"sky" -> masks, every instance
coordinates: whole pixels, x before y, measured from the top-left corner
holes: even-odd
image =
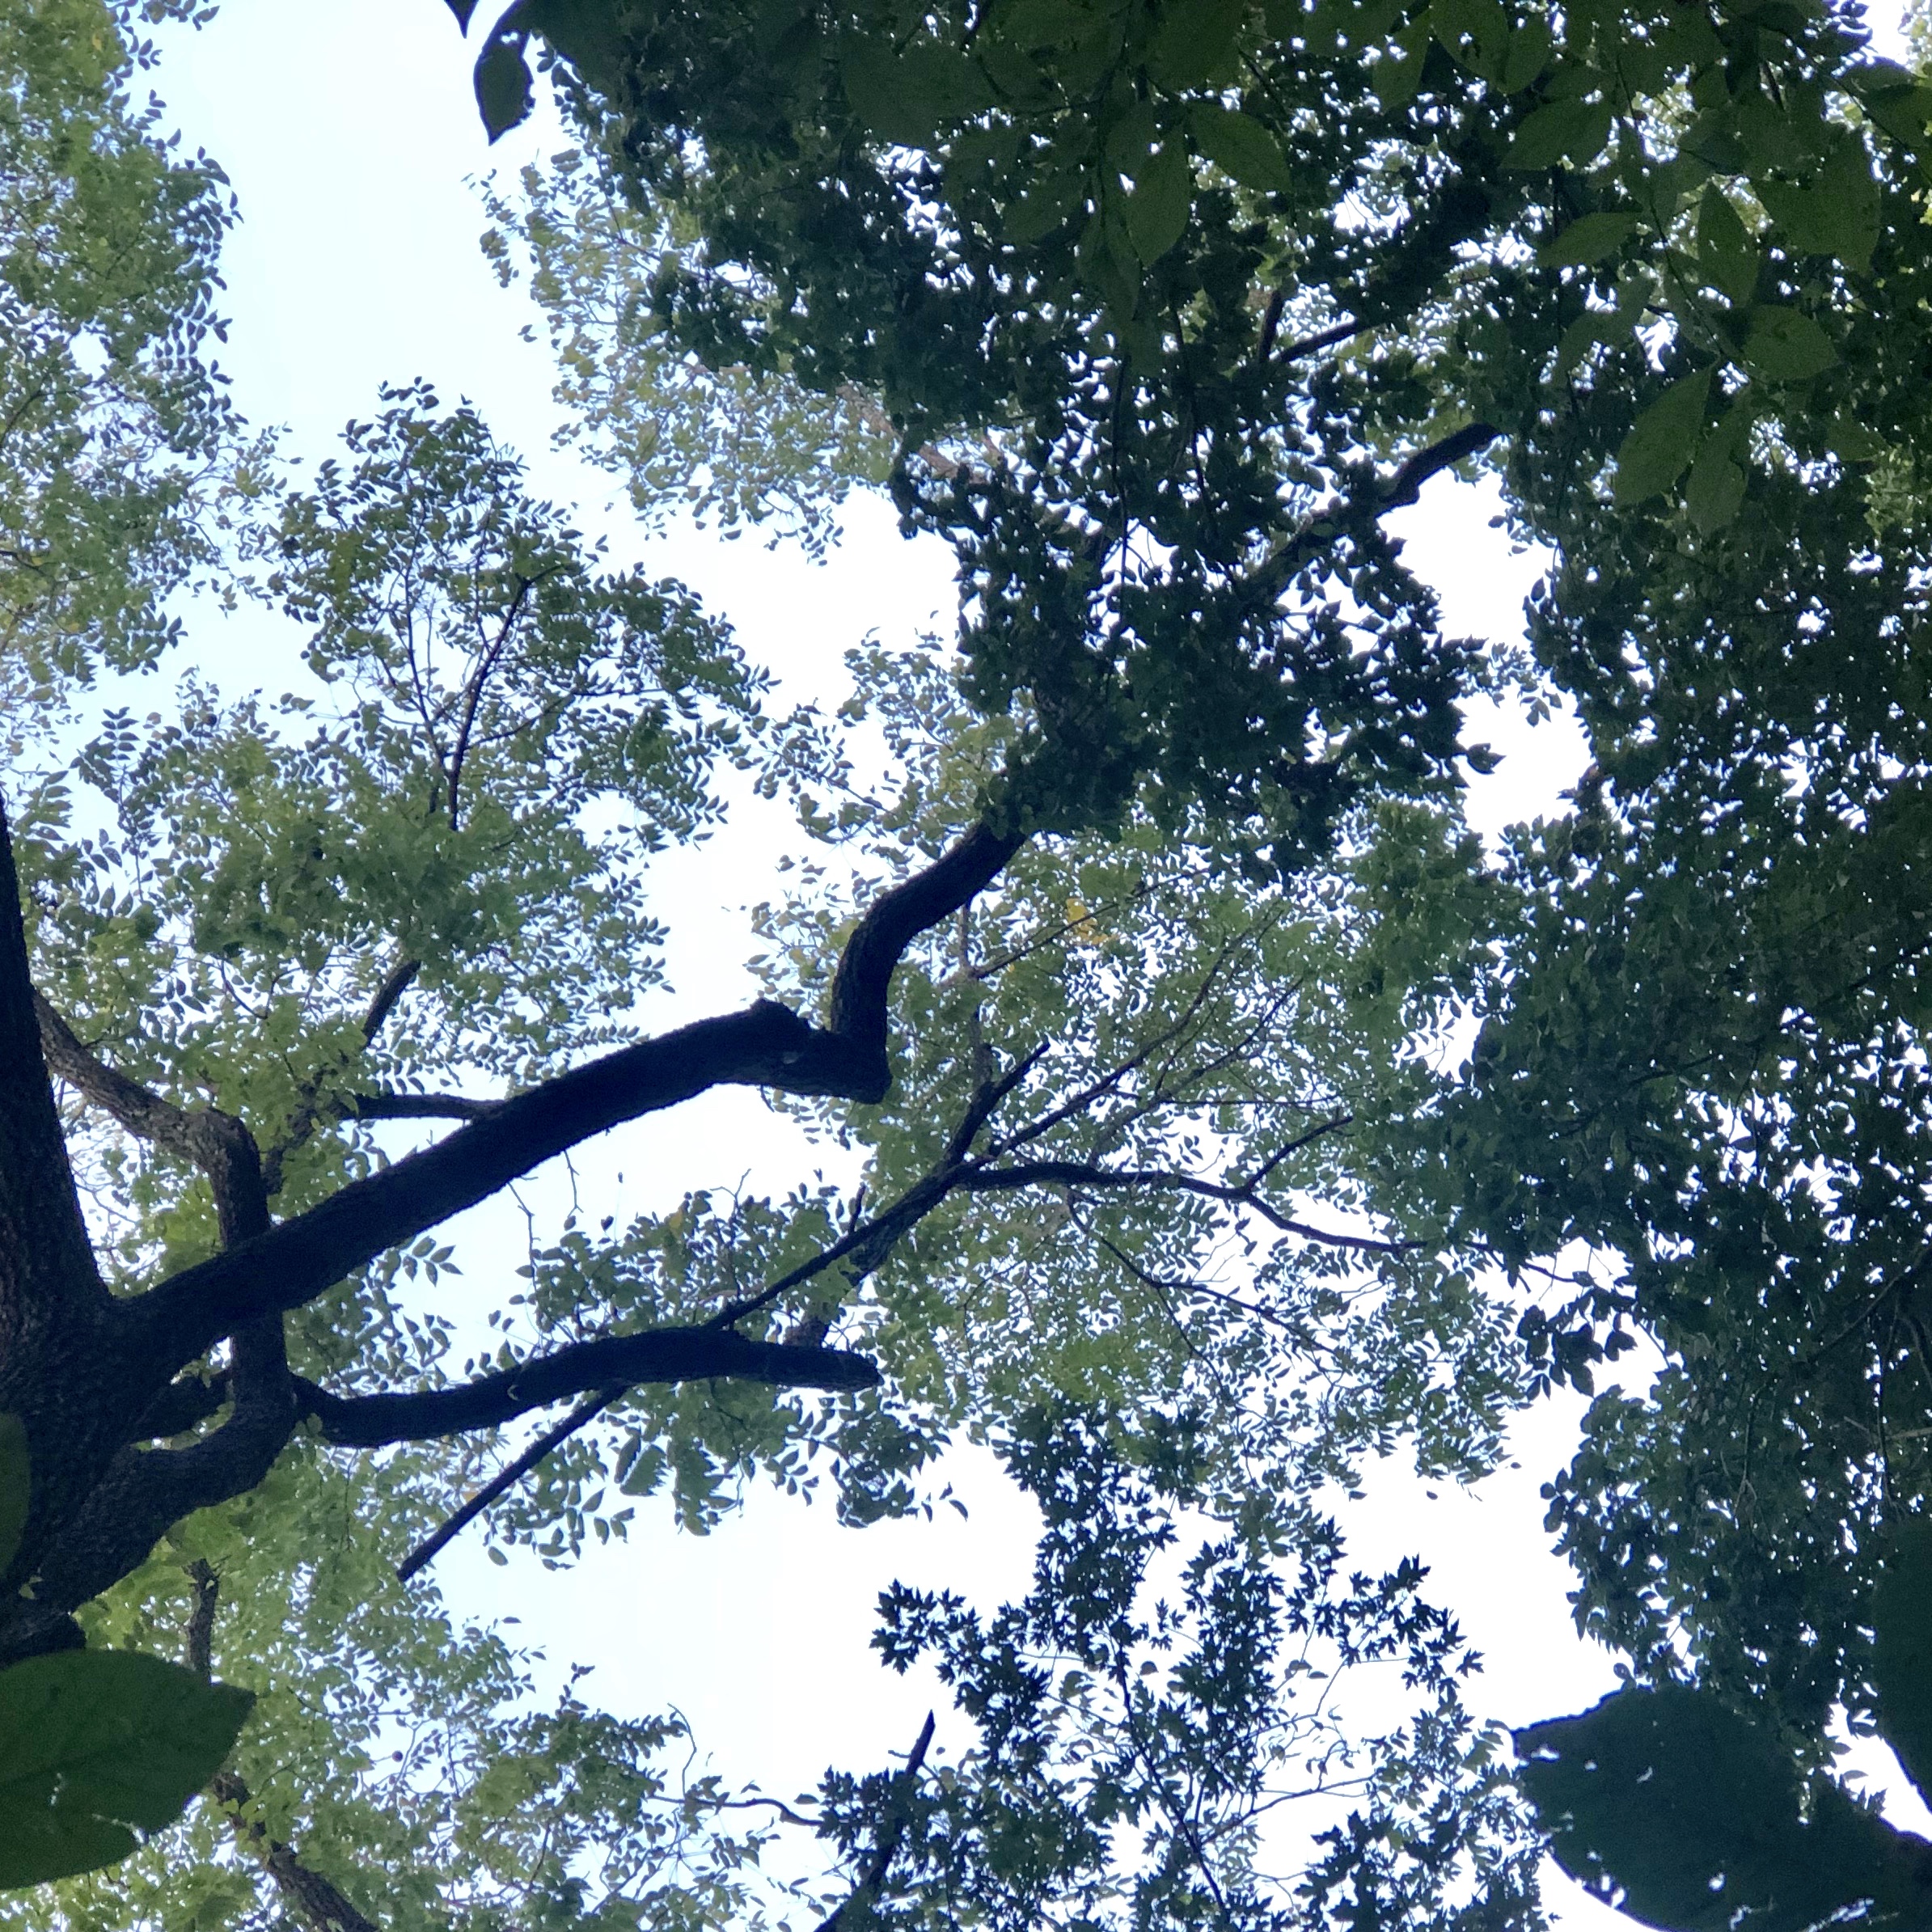
[[[889,641],[952,623],[949,560],[936,541],[905,543],[883,504],[858,499],[828,563],[680,529],[643,540],[608,478],[551,450],[552,369],[533,311],[498,284],[476,246],[484,222],[472,178],[543,156],[556,138],[540,122],[488,150],[469,95],[469,57],[441,0],[337,0],[325,8],[231,0],[199,34],[171,33],[158,84],[189,145],[205,146],[229,171],[243,217],[225,256],[230,340],[221,357],[243,412],[311,463],[328,452],[345,420],[374,412],[379,384],[429,377],[447,401],[465,396],[530,460],[539,492],[583,505],[587,528],[611,535],[614,560],[682,576],[780,678],[784,699],[836,704],[844,650],[873,631]],[[987,1608],[1023,1591],[1031,1557],[1031,1517],[986,1455],[960,1450],[945,1470],[970,1511],[842,1532],[829,1511],[762,1494],[708,1538],[676,1533],[662,1509],[564,1575],[521,1557],[493,1568],[473,1531],[438,1561],[438,1582],[458,1609],[512,1617],[553,1663],[594,1665],[588,1693],[619,1710],[683,1710],[717,1770],[784,1795],[811,1786],[826,1765],[881,1767],[909,1745],[938,1687],[888,1675],[868,1652],[874,1599],[889,1581],[961,1588]],[[1421,1482],[1395,1462],[1371,1472],[1347,1520],[1354,1560],[1391,1562],[1414,1551],[1489,1663],[1469,1694],[1478,1711],[1515,1725],[1582,1708],[1613,1685],[1613,1659],[1575,1638],[1565,1598],[1568,1574],[1548,1549],[1537,1488],[1568,1456],[1580,1404],[1548,1402],[1524,1417],[1499,1473],[1468,1491]],[[578,1156],[577,1188],[598,1214],[666,1209],[688,1188],[722,1184],[784,1192],[828,1161],[742,1091],[724,1091],[622,1131]],[[649,996],[643,1022],[662,1029],[750,997],[749,905],[769,894],[786,825],[748,810],[709,846],[670,854],[654,868],[654,910],[672,929],[669,987]],[[1396,525],[1456,633],[1512,637],[1539,564],[1490,527],[1494,495],[1444,476]],[[1562,719],[1537,729],[1505,710],[1479,727],[1504,758],[1471,801],[1479,830],[1556,810],[1584,761],[1579,733]],[[190,649],[231,693],[287,675],[276,619],[256,611],[229,623],[197,613]],[[485,1277],[492,1253],[522,1254],[523,1222],[507,1202],[465,1217],[455,1232],[473,1279]],[[1550,1899],[1571,1932],[1630,1926],[1551,1871]],[[525,1196],[554,1211],[565,1183],[547,1173]]]

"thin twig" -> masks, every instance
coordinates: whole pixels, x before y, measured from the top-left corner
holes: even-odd
[[[438,1531],[410,1552],[397,1567],[397,1579],[405,1583],[429,1563],[476,1517],[489,1507],[556,1448],[599,1414],[626,1392],[622,1385],[596,1392],[537,1440],[460,1508]]]

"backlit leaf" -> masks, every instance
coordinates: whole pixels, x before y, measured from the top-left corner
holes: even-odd
[[[1672,384],[1640,413],[1617,452],[1614,497],[1621,505],[1639,502],[1669,488],[1689,463],[1701,433],[1713,371],[1709,366]]]
[[[1140,262],[1152,264],[1175,245],[1186,229],[1191,208],[1193,179],[1185,146],[1177,136],[1171,136],[1160,150],[1144,163],[1127,204],[1126,222]]]
[[[226,1758],[253,1702],[251,1693],[206,1682],[180,1667],[134,1652],[69,1651],[30,1659],[0,1672],[0,1886],[25,1886],[114,1863],[135,1849],[137,1833],[154,1832],[173,1822]]]
[[[1770,1734],[1704,1693],[1680,1686],[1617,1692],[1583,1714],[1534,1726],[1516,1733],[1521,1782],[1551,1835],[1553,1855],[1573,1877],[1642,1922],[1678,1932],[1728,1932],[1745,1919],[1758,1932],[1802,1932],[1837,1912],[1875,1896],[1905,1902],[1917,1892],[1915,1841],[1904,1838],[1822,1778],[1804,1792],[1795,1765]]]
[[[1580,216],[1538,251],[1537,261],[1545,267],[1588,266],[1616,252],[1638,226],[1634,216],[1615,212],[1597,212]]]
[[[1613,118],[1609,103],[1566,99],[1549,103],[1527,116],[1513,137],[1504,163],[1507,168],[1537,171],[1566,161],[1576,168],[1586,167],[1600,153],[1609,137]]]
[[[1879,232],[1880,211],[1879,190],[1862,145],[1849,139],[1840,143],[1823,168],[1810,182],[1799,185],[1772,179],[1754,181],[1755,190],[1775,224],[1781,239],[1794,252],[1833,255],[1856,269],[1867,265]]]
[[[520,39],[499,34],[493,36],[475,65],[474,85],[476,102],[488,137],[493,142],[526,119],[534,102],[534,83]]]
[[[1287,192],[1293,184],[1285,159],[1271,133],[1252,116],[1215,104],[1201,102],[1190,111],[1190,126],[1200,153],[1244,185],[1261,192]]]
[[[1714,183],[1706,188],[1700,206],[1697,230],[1697,258],[1700,272],[1734,302],[1747,303],[1755,289],[1760,264],[1757,244],[1727,197]]]
[[[1827,336],[1816,320],[1796,309],[1765,304],[1752,311],[1751,328],[1744,351],[1747,361],[1768,377],[1781,383],[1807,382],[1834,364],[1838,357]]]

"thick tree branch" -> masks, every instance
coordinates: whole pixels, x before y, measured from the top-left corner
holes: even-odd
[[[87,1235],[41,1046],[11,839],[3,809],[0,809],[0,1355],[23,1359],[21,1351],[64,1316],[104,1312],[108,1302]]]
[[[340,1190],[314,1209],[170,1279],[128,1309],[150,1334],[158,1355],[185,1363],[251,1317],[299,1307],[383,1253],[487,1198],[545,1160],[626,1121],[679,1104],[717,1084],[749,1084],[877,1101],[887,1090],[886,1002],[892,970],[914,936],[947,917],[992,880],[1021,841],[979,826],[938,860],[876,900],[847,943],[829,997],[831,1026],[818,1029],[779,1004],[761,1000],[743,1013],[715,1017],[612,1053],[513,1098],[441,1141]]]
[[[232,1393],[229,1376],[224,1370],[210,1378],[194,1372],[179,1378],[169,1385],[141,1417],[129,1439],[135,1443],[157,1440],[184,1434],[214,1415],[230,1401]]]
[[[414,1393],[339,1397],[298,1377],[294,1386],[302,1413],[316,1419],[326,1439],[341,1446],[372,1448],[405,1441],[436,1439],[500,1425],[531,1411],[594,1389],[725,1377],[771,1386],[855,1392],[878,1385],[880,1372],[867,1358],[848,1352],[750,1340],[728,1329],[671,1327],[573,1343],[518,1365],[453,1387]]]
[[[264,1480],[292,1434],[298,1414],[292,1385],[280,1363],[278,1317],[274,1335],[265,1326],[237,1341],[237,1393],[233,1414],[220,1427],[194,1443],[177,1449],[125,1448],[117,1453],[78,1507],[65,1516],[37,1564],[35,1595],[10,1617],[4,1653],[11,1659],[64,1642],[69,1613],[99,1595],[142,1563],[159,1539],[182,1517],[253,1489]],[[241,1368],[245,1359],[250,1372],[246,1392],[243,1392]]]
[[[52,1004],[36,992],[33,998],[42,1050],[49,1070],[136,1135],[150,1141],[200,1167],[210,1182],[224,1247],[260,1232],[267,1224],[267,1199],[260,1151],[252,1133],[239,1119],[213,1108],[184,1109],[129,1078],[99,1058],[78,1037]]]
[[[890,1081],[886,1062],[887,996],[891,974],[911,940],[956,911],[991,882],[1025,842],[1023,835],[996,832],[983,824],[968,832],[936,862],[874,899],[843,949],[827,1003],[829,1030],[860,1052],[873,1057],[871,1091],[852,1097],[869,1100],[882,1098]]]
[[[1283,362],[1292,361],[1338,345],[1368,331],[1373,324],[1357,320],[1338,324],[1293,341],[1272,352],[1276,358]]]
[[[1429,447],[1410,454],[1398,470],[1380,505],[1383,512],[1417,503],[1423,486],[1435,475],[1484,449],[1503,433],[1500,429],[1482,421],[1473,422]]]
[[[421,962],[407,958],[398,963],[384,979],[367,1010],[361,1027],[366,1044],[372,1046],[394,1008],[421,972]]]
[[[367,1119],[446,1118],[465,1122],[484,1118],[499,1110],[505,1103],[499,1100],[477,1099],[456,1095],[424,1095],[384,1092],[354,1094],[347,1097],[350,1117]]]

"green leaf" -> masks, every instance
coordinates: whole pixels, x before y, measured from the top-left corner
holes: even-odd
[[[1714,183],[1706,187],[1700,206],[1697,229],[1697,262],[1701,274],[1740,306],[1749,302],[1757,284],[1760,258],[1757,243],[1727,196]]]
[[[1878,1696],[1877,1719],[1882,1734],[1921,1794],[1932,1793],[1932,1523],[1914,1519],[1902,1524],[1886,1555],[1883,1575],[1874,1595],[1871,1618],[1875,1638],[1871,1676]]]
[[[1169,137],[1160,150],[1142,164],[1127,206],[1127,229],[1141,264],[1152,265],[1177,243],[1186,226],[1192,208],[1193,177],[1185,144],[1176,133]]]
[[[1547,66],[1553,49],[1553,35],[1545,15],[1532,11],[1508,37],[1504,44],[1498,83],[1503,93],[1516,94],[1532,84]]]
[[[1864,1898],[1908,1900],[1916,1891],[1914,1845],[1822,1778],[1805,1791],[1794,1763],[1770,1735],[1705,1693],[1679,1686],[1615,1693],[1587,1712],[1516,1732],[1520,1781],[1552,1837],[1552,1852],[1564,1870],[1600,1896],[1613,1896],[1632,1917],[1676,1932],[1728,1932],[1742,1921],[1757,1932],[1801,1932]]]
[[[1841,413],[1826,426],[1827,442],[1835,454],[1847,463],[1859,463],[1874,461],[1883,456],[1890,446],[1886,441],[1854,417]]]
[[[479,57],[474,69],[474,89],[479,110],[489,139],[493,142],[526,119],[534,102],[534,84],[520,36],[494,35]]]
[[[1486,80],[1500,83],[1506,63],[1507,46],[1512,35],[1509,16],[1499,0],[1433,0],[1427,19],[1435,37],[1457,61]]]
[[[1179,90],[1201,86],[1232,74],[1238,30],[1246,11],[1246,0],[1168,0],[1167,12],[1148,47],[1147,63],[1148,75],[1161,87]]]
[[[1572,222],[1537,252],[1538,263],[1547,267],[1590,265],[1616,252],[1637,228],[1635,216],[1609,211],[1584,214]]]
[[[1875,125],[1907,148],[1918,149],[1926,144],[1929,125],[1932,127],[1932,87],[1917,80],[1887,61],[1872,64],[1875,67],[1888,70],[1882,82],[1858,88],[1859,104]]]
[[[1262,192],[1287,192],[1293,185],[1284,155],[1273,137],[1262,124],[1247,114],[1212,103],[1197,103],[1190,109],[1189,125],[1199,152],[1243,185]]]
[[[932,146],[938,134],[939,110],[907,63],[898,59],[885,40],[871,36],[854,36],[843,44],[840,54],[840,71],[848,102],[865,126],[897,145],[922,148]]]
[[[0,1412],[0,1574],[4,1574],[17,1554],[27,1520],[30,1494],[30,1466],[24,1424],[16,1414]]]
[[[135,1832],[150,1833],[171,1824],[220,1768],[253,1703],[252,1693],[227,1685],[210,1685],[179,1666],[133,1652],[75,1651],[32,1658],[0,1672],[0,1886],[26,1886],[115,1863],[136,1849]]]
[[[539,32],[554,51],[594,86],[607,88],[621,84],[624,43],[619,15],[606,0],[521,0],[514,12],[517,27]]]
[[[1639,414],[1618,450],[1613,494],[1619,505],[1635,504],[1669,488],[1688,465],[1703,429],[1704,413],[1714,371],[1709,366],[1694,374],[1673,383]]]
[[[1541,170],[1566,160],[1577,168],[1585,167],[1597,157],[1608,141],[1613,118],[1608,102],[1587,103],[1576,99],[1551,102],[1528,115],[1517,129],[1505,157],[1504,166],[1511,170]]]
[[[1160,136],[1160,120],[1152,102],[1135,100],[1106,128],[1102,137],[1102,149],[1109,169],[1136,178]]]
[[[1837,361],[1837,353],[1816,320],[1797,310],[1780,306],[1763,305],[1752,311],[1752,326],[1744,349],[1744,357],[1756,368],[1773,381],[1795,383],[1808,381]]]
[[[1419,84],[1431,39],[1426,16],[1395,37],[1393,52],[1385,51],[1372,66],[1370,79],[1379,104],[1385,111],[1393,112],[1406,105],[1414,96]]]
[[[1878,187],[1862,146],[1854,139],[1840,143],[1815,178],[1802,186],[1773,180],[1753,180],[1753,187],[1786,244],[1795,253],[1833,255],[1855,269],[1867,266],[1880,230],[1880,203]]]
[[[1706,446],[1692,467],[1684,490],[1685,507],[1697,528],[1706,535],[1714,535],[1734,522],[1743,504],[1748,480],[1744,470],[1726,447],[1714,438]]]
[[[1020,197],[1006,211],[1002,226],[1008,239],[1024,245],[1041,241],[1063,226],[1081,207],[1085,183],[1084,173],[1054,168],[1036,176]]]
[[[873,36],[852,36],[840,47],[840,72],[849,104],[865,126],[898,146],[932,148],[943,129],[982,111],[991,101],[977,66],[953,49],[927,40],[898,54],[884,39]]]

